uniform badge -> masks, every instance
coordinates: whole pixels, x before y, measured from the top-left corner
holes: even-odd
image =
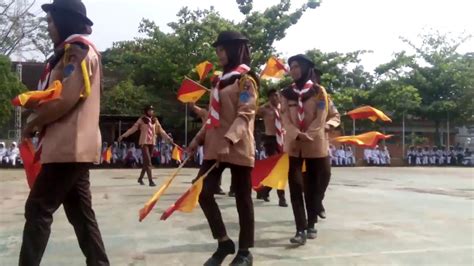
[[[324,110],[326,105],[325,101],[324,100],[320,100],[317,105],[318,109]]]
[[[248,103],[250,100],[251,96],[249,92],[247,91],[242,91],[240,94],[239,98],[240,102],[244,103]]]
[[[63,77],[66,78],[68,77],[74,72],[75,68],[73,64],[69,64],[65,66],[63,73]]]

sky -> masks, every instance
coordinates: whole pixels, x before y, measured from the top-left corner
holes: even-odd
[[[437,30],[441,32],[465,33],[474,35],[474,20],[471,14],[474,9],[474,0],[452,0],[448,1],[432,0],[322,0],[321,6],[316,9],[308,9],[297,24],[292,26],[287,32],[287,36],[282,40],[275,43],[276,49],[285,57],[304,52],[310,49],[316,48],[326,52],[348,52],[358,50],[369,50],[374,51],[363,57],[362,63],[367,70],[373,70],[377,65],[388,62],[396,51],[409,50],[409,47],[400,40],[400,36],[416,41],[419,34],[432,30]],[[171,1],[155,0],[83,0],[88,10],[88,15],[94,22],[92,39],[101,51],[112,46],[113,42],[132,39],[138,36],[138,25],[142,18],[152,19],[164,32],[169,32],[168,23],[177,20],[176,15],[180,8],[187,6],[191,9],[205,9],[213,6],[223,16],[236,22],[241,21],[244,16],[239,12],[235,0],[175,0]],[[279,2],[279,0],[254,0],[254,9],[263,10],[268,6]],[[461,52],[474,52],[474,37],[459,48]],[[37,0],[37,4],[33,10],[35,14],[42,15],[40,4],[52,2],[45,0]],[[302,0],[292,0],[292,8],[300,7],[306,1]]]

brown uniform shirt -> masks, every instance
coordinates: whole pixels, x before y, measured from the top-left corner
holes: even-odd
[[[193,140],[195,143],[204,145],[204,160],[218,160],[237,165],[254,167],[255,155],[254,126],[257,106],[258,89],[255,82],[248,75],[244,75],[245,78],[240,79],[225,87],[219,91],[220,105],[220,126],[216,128],[208,128],[204,125]],[[239,86],[240,82],[246,82],[242,90]],[[248,97],[240,97],[243,92]]]
[[[276,119],[275,114],[274,107],[272,107],[270,103],[267,103],[259,108],[257,114],[259,116],[263,118],[265,129],[265,135],[270,136],[276,136],[277,132],[276,130],[275,119]]]
[[[325,129],[326,124],[336,128],[340,123],[340,115],[329,96],[328,99],[328,107],[326,112],[324,96],[325,89],[321,86],[313,96],[303,102],[304,112],[304,121],[307,126],[306,133],[314,140],[309,142],[296,139],[301,131],[298,125],[298,100],[288,96],[282,91],[282,118],[283,126],[286,131],[284,149],[291,157],[314,158],[322,158],[328,156],[328,135]]]
[[[152,123],[153,136],[150,142],[147,137],[148,133],[149,125],[143,121],[143,116],[137,120],[135,124],[122,135],[123,137],[127,137],[131,135],[137,131],[137,130],[141,130],[140,131],[139,145],[155,145],[156,143],[156,135],[160,133],[161,137],[170,142],[171,142],[171,138],[168,135],[164,130],[159,122],[158,118],[153,125]]]
[[[61,60],[52,70],[50,80],[50,85],[56,80],[62,81],[63,89],[60,98],[43,104],[36,109],[32,119],[28,119],[30,124],[45,130],[42,147],[41,163],[92,162],[99,162],[101,143],[101,136],[99,128],[100,99],[101,95],[101,63],[100,55],[92,47],[86,48],[72,44]],[[84,78],[80,63],[85,60],[89,75],[91,92],[86,99],[79,96],[84,92]]]

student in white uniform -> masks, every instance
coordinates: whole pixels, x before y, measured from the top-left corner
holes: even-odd
[[[347,165],[346,160],[345,151],[343,146],[340,146],[336,153],[339,165],[343,166]]]
[[[382,153],[381,151],[382,157],[383,165],[390,165],[391,163],[391,158],[390,153],[387,146],[384,146]]]
[[[122,161],[122,151],[118,143],[119,142],[114,142],[112,148],[112,163],[115,164],[116,164]]]
[[[131,143],[127,151],[126,160],[126,164],[131,166],[134,167],[135,167],[138,162],[138,158],[136,156],[136,150],[137,150],[134,143]]]
[[[378,144],[372,151],[372,156],[371,160],[373,161],[374,165],[380,165],[381,161],[380,158],[381,156]]]
[[[337,151],[335,146],[331,144],[329,147],[329,153],[332,167],[333,166],[337,166],[339,165],[337,157]]]
[[[431,151],[430,152],[430,165],[434,166],[435,165],[436,165],[438,161],[437,155],[438,151],[437,153],[437,147],[435,146],[433,146]]]
[[[12,142],[11,146],[10,147],[7,151],[5,156],[4,156],[3,160],[6,164],[10,164],[15,167],[17,159],[19,155],[19,150],[16,142]]]
[[[437,156],[438,161],[437,165],[439,166],[444,165],[445,162],[444,151],[443,147],[441,147],[437,150],[436,154],[436,158]]]
[[[415,164],[415,160],[416,154],[415,150],[413,146],[410,146],[407,153],[407,159],[408,163],[410,166]]]
[[[4,142],[0,142],[0,164],[4,163],[3,162],[3,158],[6,156],[7,150],[5,146],[5,143]]]
[[[421,147],[417,147],[416,156],[415,154],[416,158],[416,165],[418,166],[422,165],[423,152]]]
[[[135,157],[137,161],[140,165],[143,165],[143,154],[142,149],[136,149],[135,152]]]
[[[426,166],[429,165],[429,161],[430,153],[429,148],[430,147],[426,146],[425,147],[422,154],[423,154],[422,165]]]
[[[364,160],[365,160],[367,165],[371,165],[372,163],[372,149],[367,148],[365,149],[364,150]]]
[[[201,167],[204,159],[203,149],[203,146],[201,146],[203,145],[199,146],[197,152],[198,152],[199,160],[199,164]]]
[[[455,151],[453,146],[450,146],[449,149],[449,151],[447,151],[447,164],[450,165],[456,165],[456,158]]]
[[[346,149],[345,154],[347,165],[354,166],[355,166],[356,162],[355,157],[353,153],[352,148],[349,146],[347,146]]]

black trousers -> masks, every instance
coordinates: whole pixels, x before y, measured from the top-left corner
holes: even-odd
[[[152,167],[151,154],[153,153],[154,145],[150,145],[146,144],[148,145],[142,145],[141,149],[142,149],[143,162],[142,169],[140,174],[139,179],[142,180],[146,172],[149,182],[152,182]]]
[[[302,158],[290,157],[289,176],[289,183],[291,202],[297,231],[303,231],[309,227],[313,227],[316,222],[317,224],[317,216],[324,208],[322,202],[329,183],[331,174],[330,161],[330,157],[305,159]],[[303,176],[302,169],[303,161],[306,161],[306,172]]]
[[[266,156],[272,156],[277,154],[280,152],[276,138],[276,136],[264,135],[263,138],[263,143],[265,151]],[[260,194],[265,197],[268,197],[270,192],[273,188],[269,187],[264,186],[264,187],[260,189],[257,193]],[[277,190],[277,194],[280,200],[284,200],[285,198],[285,191],[283,190]]]
[[[63,204],[65,212],[69,221],[73,226],[81,249],[86,258],[87,265],[109,265],[109,263],[94,212],[92,208],[89,178],[89,170],[90,164],[82,163],[54,163],[50,164],[44,164],[30,193],[26,202],[25,209],[25,215],[26,221],[23,233],[23,241],[20,252],[19,265],[24,266],[33,266],[40,265],[41,260],[49,239],[54,212]]]
[[[214,196],[215,191],[219,188],[219,182],[221,174],[226,168],[230,168],[231,174],[231,183],[235,193],[237,209],[239,216],[240,233],[239,238],[239,249],[247,249],[254,246],[254,214],[253,203],[251,197],[251,172],[253,168],[226,163],[220,163],[220,166],[211,171],[204,181],[203,188],[199,200],[200,205],[207,219],[214,238],[219,239],[227,236],[226,230],[221,213]],[[199,172],[198,177],[206,172],[217,162],[213,160],[204,160]]]

